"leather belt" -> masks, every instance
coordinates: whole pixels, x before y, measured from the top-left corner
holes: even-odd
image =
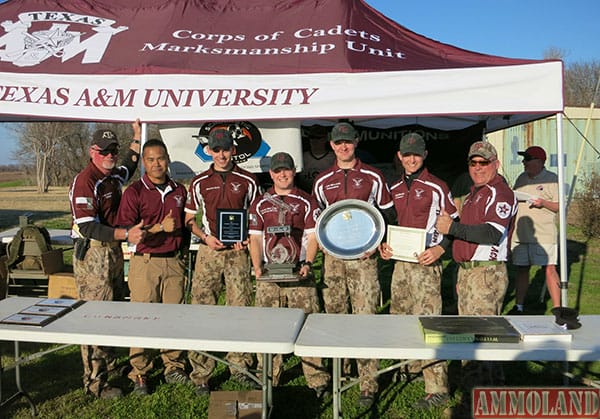
[[[172,251],[173,252],[157,253],[145,253],[135,252],[134,255],[137,256],[143,256],[153,258],[171,258],[176,256],[176,252]]]
[[[492,266],[499,265],[505,263],[502,261],[468,261],[466,262],[458,262],[458,265],[464,269],[470,269],[478,267],[487,266]]]

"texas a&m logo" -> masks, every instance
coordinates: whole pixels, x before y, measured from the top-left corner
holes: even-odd
[[[112,27],[115,21],[99,17],[66,12],[50,11],[32,11],[19,14],[16,21],[7,20],[0,23],[5,32],[0,38],[0,60],[10,62],[19,67],[27,67],[34,66],[50,58],[57,58],[64,62],[83,52],[81,64],[99,63],[113,35],[129,29],[125,26]]]

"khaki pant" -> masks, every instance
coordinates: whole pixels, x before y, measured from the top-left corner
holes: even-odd
[[[174,304],[182,304],[184,300],[184,294],[185,274],[183,262],[177,257],[166,258],[152,257],[148,255],[141,256],[133,255],[130,261],[128,280],[131,302],[138,302]],[[146,375],[153,369],[153,363],[148,351],[142,348],[130,348],[130,363],[132,367],[129,377],[134,381],[138,375]],[[161,356],[164,366],[165,375],[176,369],[185,370],[185,361],[183,357],[183,352],[179,350],[161,349]]]

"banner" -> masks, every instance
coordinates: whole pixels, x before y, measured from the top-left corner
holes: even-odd
[[[167,125],[159,127],[162,139],[167,145],[171,159],[170,170],[171,176],[176,179],[188,179],[209,168],[212,162],[212,158],[208,152],[208,140],[211,129],[224,128],[229,130],[234,138],[236,150],[232,160],[241,167],[251,172],[256,173],[268,172],[271,156],[277,152],[282,151],[289,153],[293,158],[298,172],[303,168],[300,121],[265,121],[261,122],[237,121],[229,122],[201,122],[196,125]]]

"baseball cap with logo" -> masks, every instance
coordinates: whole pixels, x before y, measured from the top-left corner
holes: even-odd
[[[332,130],[331,135],[331,141],[335,142],[338,141],[345,140],[352,141],[356,141],[358,137],[358,134],[354,127],[351,124],[344,122],[335,125]]]
[[[231,149],[233,145],[233,139],[228,129],[215,129],[209,133],[209,139],[208,144],[211,149],[221,148],[227,150]]]
[[[401,154],[414,154],[423,157],[425,156],[426,149],[426,145],[424,140],[422,136],[417,133],[408,133],[402,137],[399,146],[399,150]]]
[[[523,156],[525,160],[529,160],[538,159],[544,161],[547,159],[546,152],[545,153],[544,149],[538,146],[530,146],[532,147],[528,147],[525,151],[520,151],[516,154]]]
[[[471,145],[468,155],[468,160],[475,156],[479,156],[487,160],[493,161],[497,159],[497,152],[495,148],[491,143],[483,141],[477,141]]]
[[[99,129],[94,132],[92,141],[91,145],[97,146],[101,150],[105,150],[114,144],[118,145],[117,135],[113,131],[106,129]]]
[[[280,169],[285,169],[294,170],[295,166],[293,159],[288,153],[283,152],[279,152],[274,154],[271,158],[270,163],[270,170],[274,171]]]

